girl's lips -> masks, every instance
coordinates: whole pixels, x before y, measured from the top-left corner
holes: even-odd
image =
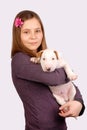
[[[30,44],[35,45],[37,44],[37,42],[33,42]]]

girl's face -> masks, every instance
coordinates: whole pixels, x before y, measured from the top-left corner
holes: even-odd
[[[39,22],[36,18],[31,18],[33,19],[26,20],[22,26],[21,29],[21,40],[24,45],[29,49],[36,52],[38,48],[41,44],[43,36],[43,34],[40,23]]]

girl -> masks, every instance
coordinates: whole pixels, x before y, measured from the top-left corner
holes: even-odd
[[[74,101],[70,101],[65,104],[62,106],[59,105],[53,97],[53,96],[48,86],[53,86],[63,84],[69,81],[65,73],[63,68],[57,69],[56,71],[49,73],[43,72],[41,67],[40,64],[35,64],[30,61],[31,56],[36,56],[36,53],[39,51],[47,48],[45,37],[44,28],[40,18],[35,12],[27,10],[23,11],[19,12],[16,16],[14,20],[13,27],[13,36],[11,56],[12,58],[12,77],[14,85],[19,95],[21,100],[23,103],[25,115],[25,130],[67,130],[66,122],[65,121],[65,117],[75,117],[79,116],[83,114],[85,108],[83,100],[80,92],[78,88],[76,87],[77,92],[76,93]],[[64,110],[66,109],[67,111]]]

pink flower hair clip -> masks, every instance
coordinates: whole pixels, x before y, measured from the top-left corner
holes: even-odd
[[[22,18],[17,17],[19,18],[16,18],[14,23],[15,27],[21,27],[23,24],[24,22],[20,19]]]

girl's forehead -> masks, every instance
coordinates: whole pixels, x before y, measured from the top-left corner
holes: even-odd
[[[39,20],[35,19],[37,18],[31,18],[33,19],[29,19],[25,21],[24,22],[24,23],[22,27],[22,29],[26,28],[30,29],[41,28],[41,26]]]

